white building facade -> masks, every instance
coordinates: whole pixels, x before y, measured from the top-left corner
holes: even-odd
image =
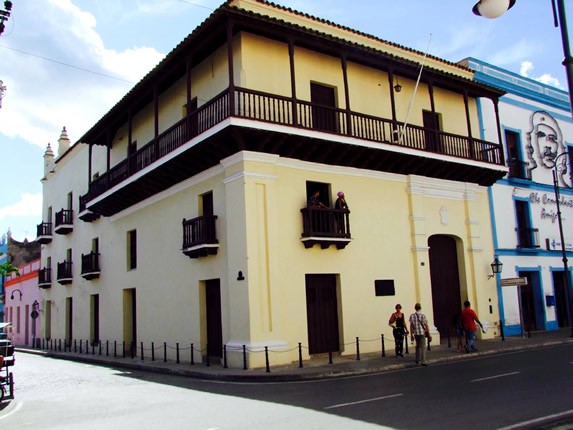
[[[573,128],[568,93],[470,57],[461,63],[475,71],[475,80],[504,89],[508,93],[499,100],[499,108],[506,160],[510,173],[490,188],[491,209],[496,256],[503,265],[503,272],[497,275],[501,321],[506,335],[522,335],[535,330],[553,330],[570,325],[569,307],[561,242],[561,230],[563,234],[570,280],[571,276],[570,262],[573,256],[573,190],[572,186]],[[497,132],[494,118],[485,109],[481,114],[481,135],[485,140]],[[528,285],[514,285],[523,281],[512,282],[509,278],[525,278]],[[560,229],[557,200],[561,214]],[[554,174],[557,182],[557,192],[554,182]]]

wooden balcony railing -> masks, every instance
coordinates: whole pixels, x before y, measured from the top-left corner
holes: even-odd
[[[38,284],[39,288],[51,288],[52,280],[52,272],[51,268],[43,268],[39,270],[38,277]]]
[[[518,248],[527,249],[535,249],[540,247],[539,240],[539,232],[537,228],[521,228],[517,227],[515,229],[517,233],[518,244],[517,245]]]
[[[70,284],[73,279],[72,264],[71,260],[57,263],[57,279],[58,283],[65,285],[66,284]]]
[[[55,226],[54,231],[58,234],[67,234],[73,230],[73,210],[69,209],[62,209],[55,214]]]
[[[100,195],[179,147],[194,137],[213,127],[230,116],[243,118],[306,129],[315,130],[408,148],[503,166],[503,153],[501,145],[477,139],[411,125],[404,127],[403,123],[347,110],[317,105],[309,102],[242,88],[236,88],[233,98],[229,97],[229,89],[224,91],[152,140],[129,157],[123,160],[91,182],[88,193],[80,198],[86,203]],[[235,105],[230,105],[232,99]]]
[[[46,244],[51,242],[53,233],[52,232],[52,223],[50,222],[43,222],[37,225],[37,242],[41,244]]]
[[[216,222],[217,216],[213,215],[203,215],[190,220],[183,219],[182,223],[183,227],[183,239],[182,252],[191,258],[196,258],[209,255],[216,255],[219,247],[216,231]]]
[[[319,243],[322,248],[327,248],[334,243],[338,249],[344,249],[351,239],[349,217],[350,211],[346,209],[335,209],[309,207],[301,209],[303,224],[303,230],[301,239],[307,249]]]
[[[100,272],[99,258],[100,254],[92,251],[88,254],[82,254],[81,271],[81,276],[88,280],[99,278],[101,271]]]

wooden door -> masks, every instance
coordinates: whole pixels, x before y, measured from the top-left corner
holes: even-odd
[[[222,358],[223,354],[222,340],[221,301],[220,282],[219,278],[205,281],[206,305],[207,341],[208,353],[209,357],[218,358]]]
[[[439,142],[439,136],[438,131],[440,130],[439,123],[439,115],[434,112],[423,110],[423,121],[426,149],[430,151],[439,152],[440,147]]]
[[[336,283],[336,275],[330,274],[306,274],[306,299],[309,353],[316,354],[339,351],[338,305]]]
[[[321,85],[315,83],[311,83],[311,92],[312,112],[313,130],[330,131],[336,132],[338,128],[336,118],[336,101],[334,88]]]
[[[455,239],[449,236],[441,235],[435,235],[430,237],[428,241],[433,310],[433,321],[442,336],[446,336],[449,331],[453,330],[452,323],[454,315],[461,311],[461,299],[458,263]]]

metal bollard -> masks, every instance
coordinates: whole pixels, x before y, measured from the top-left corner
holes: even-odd
[[[102,344],[101,340],[98,340],[98,353],[100,357],[102,354]]]
[[[196,364],[194,362],[194,344],[192,343],[191,342],[190,347],[191,361],[191,365],[192,365]]]
[[[163,343],[164,357],[164,362],[167,362],[167,346],[166,342]]]
[[[180,363],[179,350],[179,344],[177,341],[176,346],[176,363],[178,364]]]
[[[144,347],[143,342],[140,342],[140,347],[141,361],[144,361]]]
[[[500,332],[502,340],[503,341],[505,341],[504,330],[503,326],[503,322],[504,321],[500,320]]]
[[[243,370],[247,370],[247,362],[246,349],[246,345],[242,345],[243,357]]]
[[[117,357],[117,341],[114,340],[114,357]]]
[[[381,334],[381,356],[384,357],[386,356],[385,351],[385,341],[384,334]]]
[[[135,356],[136,352],[136,345],[134,341],[130,342],[130,353],[132,360]]]
[[[227,344],[223,345],[223,368],[228,368],[227,361],[227,352],[226,345]]]
[[[356,337],[356,361],[360,361],[360,354],[359,341],[359,337]]]
[[[269,359],[268,352],[268,348],[269,347],[265,346],[265,353],[266,369],[266,373],[270,373]]]
[[[77,353],[77,341],[75,338],[73,341],[74,349],[74,353]],[[81,345],[80,343],[80,347],[81,349]]]
[[[329,360],[329,364],[333,364],[333,359],[332,352],[330,349],[328,354]]]
[[[152,342],[151,345],[151,360],[154,361],[155,361],[155,351],[154,342]]]
[[[79,345],[79,354],[83,353],[82,352],[82,348],[83,342],[84,341],[80,340]],[[74,352],[76,352],[75,345],[75,339],[74,342]]]
[[[126,354],[125,347],[125,341],[122,341],[122,358],[125,358]]]
[[[303,368],[302,353],[302,347],[300,342],[298,343],[299,361],[299,368]]]

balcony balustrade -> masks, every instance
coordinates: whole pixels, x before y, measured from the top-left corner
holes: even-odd
[[[513,179],[517,179],[530,180],[532,179],[531,172],[532,171],[527,168],[529,163],[519,160],[509,161],[508,164],[509,170],[508,177]]]
[[[412,125],[404,127],[403,123],[348,110],[315,105],[314,103],[237,87],[232,95],[226,90],[153,139],[134,153],[91,182],[87,194],[81,197],[81,201],[85,205],[156,161],[180,147],[194,137],[210,129],[231,116],[279,125],[323,132],[420,151],[420,157],[426,152],[498,166],[504,166],[503,153],[501,145],[478,139]]]
[[[43,268],[39,270],[38,277],[38,284],[39,288],[44,288],[42,289],[51,288],[52,284],[52,272],[51,268]]]
[[[517,248],[526,249],[535,249],[540,247],[539,240],[539,233],[537,228],[523,228],[517,227],[516,229],[518,242],[517,243]]]
[[[52,232],[52,223],[50,222],[43,222],[37,225],[37,242],[41,244],[46,244],[51,242],[53,233]]]
[[[85,279],[90,280],[94,279],[99,278],[101,272],[99,262],[99,258],[100,254],[92,251],[88,254],[82,254],[81,272],[81,276]]]
[[[57,279],[58,283],[64,285],[72,283],[73,279],[72,264],[71,260],[57,263]]]
[[[335,209],[309,207],[301,209],[303,221],[303,231],[301,240],[306,248],[310,248],[318,243],[324,250],[331,245],[336,245],[337,249],[344,249],[351,240],[349,216],[351,211],[344,209]]]
[[[55,218],[55,227],[54,232],[57,234],[65,235],[73,231],[73,210],[67,209],[63,209],[56,213]]]
[[[217,216],[213,215],[203,215],[190,220],[183,219],[182,223],[183,227],[183,241],[182,252],[191,258],[196,258],[211,255],[216,255],[218,251],[219,245],[216,232],[216,222]]]

